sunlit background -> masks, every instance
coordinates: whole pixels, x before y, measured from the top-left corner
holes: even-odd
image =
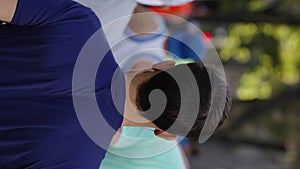
[[[207,0],[207,1],[195,1],[191,19],[198,22],[202,31],[206,33],[211,39],[223,62],[233,97],[233,111],[223,127],[207,142],[199,146],[195,144],[190,159],[192,169],[215,169],[219,168],[230,169],[300,169],[300,86],[299,82],[300,74],[300,0]]]

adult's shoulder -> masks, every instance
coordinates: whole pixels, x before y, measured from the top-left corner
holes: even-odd
[[[41,27],[59,24],[75,23],[80,24],[94,23],[100,27],[100,23],[99,20],[93,12],[92,10],[78,3],[71,0],[38,0],[40,1],[32,0],[18,0],[18,2],[14,16],[11,22],[12,25],[22,26],[29,27]]]

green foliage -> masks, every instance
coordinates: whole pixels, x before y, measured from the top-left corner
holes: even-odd
[[[240,85],[237,92],[238,98],[242,100],[263,99],[267,99],[281,89],[283,85],[286,86],[295,84],[299,82],[300,72],[300,27],[294,27],[283,25],[269,24],[267,23],[256,25],[252,23],[237,23],[229,26],[228,31],[228,36],[224,41],[224,48],[221,49],[220,54],[221,58],[225,61],[233,59],[243,64],[247,64],[251,67],[241,78]]]
[[[219,52],[221,59],[225,62],[244,65],[247,70],[240,79],[239,86],[236,93],[239,100],[246,100],[239,105],[234,105],[234,118],[229,120],[235,124],[231,131],[225,134],[231,134],[246,138],[258,140],[267,140],[267,142],[280,143],[284,145],[287,150],[285,157],[287,161],[294,162],[296,168],[300,168],[300,123],[299,119],[300,105],[297,101],[293,100],[289,101],[290,98],[281,98],[286,101],[285,106],[276,106],[269,108],[253,109],[259,111],[252,114],[248,109],[253,110],[249,107],[255,106],[251,104],[249,106],[244,103],[253,103],[246,101],[256,99],[269,101],[261,101],[262,103],[272,101],[273,96],[283,94],[289,87],[300,83],[300,16],[300,0],[224,0],[222,1],[216,1],[218,5],[218,11],[214,14],[220,17],[225,24],[230,23],[227,29],[227,35]],[[241,120],[238,128],[234,122]],[[293,24],[294,26],[288,25]]]
[[[255,12],[257,12],[265,10],[267,8],[268,4],[269,1],[257,0],[253,0],[249,2],[248,7],[249,10]]]
[[[270,13],[274,15],[282,16],[299,17],[300,13],[300,1],[298,0],[221,0],[223,1],[218,1],[219,7],[219,11],[217,11],[221,14],[232,13],[241,12],[241,15],[245,14],[254,13]]]

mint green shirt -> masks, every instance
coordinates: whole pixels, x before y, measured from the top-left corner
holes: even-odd
[[[160,138],[154,135],[153,128],[141,127],[128,127],[122,127],[122,131],[120,136],[118,140],[114,145],[110,146],[102,163],[99,169],[185,169],[184,161],[179,147],[176,140],[171,141]]]

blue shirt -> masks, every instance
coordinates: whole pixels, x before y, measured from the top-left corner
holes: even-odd
[[[70,0],[19,0],[12,23],[0,26],[0,169],[7,169],[27,168],[34,169],[89,169],[98,168],[106,151],[94,143],[83,130],[76,116],[72,98],[72,76],[75,63],[80,51],[85,43],[101,26],[99,20],[90,9]],[[112,76],[117,66],[111,53],[108,52],[99,68],[96,81],[96,90],[107,94],[97,97],[98,104],[104,117],[114,129],[118,129],[122,121],[122,117],[115,108],[110,93]],[[105,137],[112,137],[115,133],[106,133]],[[107,46],[107,41],[103,39],[102,44]],[[108,138],[107,145],[108,147],[110,138]]]

